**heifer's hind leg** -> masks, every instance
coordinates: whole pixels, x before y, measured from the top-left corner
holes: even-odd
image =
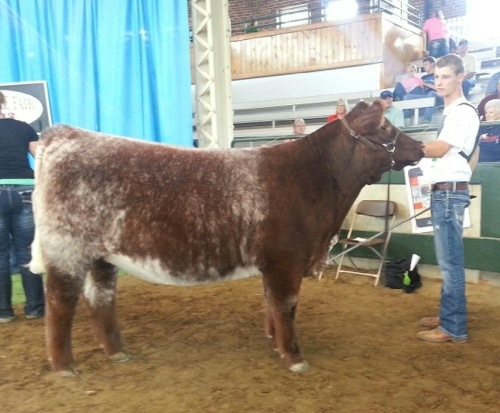
[[[294,324],[297,303],[301,280],[298,276],[295,280],[288,277],[282,277],[274,275],[269,278],[265,274],[264,279],[267,308],[266,334],[271,337],[273,345],[277,347],[287,367],[294,372],[304,372],[308,370],[309,366],[307,362],[302,359]]]
[[[87,274],[85,279],[84,292],[85,301],[89,310],[94,334],[98,342],[103,348],[112,361],[121,362],[129,360],[129,356],[125,353],[123,343],[118,325],[115,308],[116,280],[116,268],[112,265],[102,260],[99,260],[94,262]]]
[[[71,345],[71,333],[72,325],[78,298],[82,288],[82,279],[62,272],[56,268],[48,266],[45,284],[46,316],[46,333],[47,347],[49,359],[54,370],[70,374],[74,374],[73,365],[73,359]]]

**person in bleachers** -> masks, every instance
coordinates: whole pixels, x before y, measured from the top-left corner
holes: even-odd
[[[395,107],[393,104],[393,93],[389,90],[384,90],[380,95],[381,102],[385,110],[384,116],[391,122],[391,124],[399,128],[404,126],[404,118],[403,111],[399,108]]]
[[[500,78],[499,76],[496,86],[496,90],[492,93],[485,96],[480,102],[477,108],[478,112],[479,115],[481,120],[485,120],[485,105],[490,101],[494,99],[500,99]]]
[[[403,101],[430,97],[434,97],[436,100],[435,106],[431,106],[424,109],[423,113],[424,123],[429,124],[432,122],[432,118],[435,111],[436,106],[442,106],[444,103],[442,98],[437,94],[435,86],[434,76],[436,60],[433,56],[429,56],[423,59],[423,66],[426,74],[421,77],[423,82],[422,93],[420,93],[420,89],[417,89],[417,93],[410,93],[405,95]],[[404,109],[404,119],[411,119],[413,110],[412,109]]]
[[[479,162],[500,162],[500,125],[486,125],[482,124],[480,128],[479,133],[480,137],[479,144],[480,153],[479,154]],[[485,104],[485,114],[486,122],[493,121],[500,121],[500,99],[492,99]]]
[[[417,71],[416,66],[412,64],[408,64],[406,68],[406,77],[400,82],[396,83],[395,88],[393,93],[393,97],[394,101],[399,101],[404,100],[404,96],[408,94],[423,94],[423,81],[420,77],[416,75]]]
[[[339,99],[336,104],[336,112],[330,115],[327,119],[327,123],[333,122],[334,121],[338,119],[342,119],[347,113],[349,109],[344,99]]]
[[[487,96],[494,93],[497,89],[497,85],[500,80],[500,72],[496,72],[496,73],[492,75],[488,82],[486,87],[485,94]]]
[[[470,91],[476,85],[475,79],[475,75],[477,71],[477,61],[476,57],[468,52],[469,43],[466,39],[461,39],[458,45],[458,54],[462,59],[464,64],[465,72],[465,77],[462,86],[464,97],[468,98]]]
[[[426,56],[432,56],[436,58],[442,57],[450,52],[448,31],[442,11],[433,10],[429,18],[425,20],[422,29],[421,34],[426,37],[427,45]]]
[[[305,136],[306,124],[304,120],[300,118],[295,120],[293,124],[293,134],[298,137],[300,137]]]
[[[294,122],[292,126],[293,131],[293,135],[297,138],[306,136],[305,132],[306,128],[306,124],[304,120],[304,119],[299,118],[294,120]],[[283,141],[285,143],[294,141],[296,139],[287,139]]]

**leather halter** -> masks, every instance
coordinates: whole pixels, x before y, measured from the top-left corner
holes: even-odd
[[[391,142],[385,143],[380,142],[376,140],[368,138],[360,134],[358,134],[350,128],[345,118],[340,119],[342,123],[348,130],[350,135],[356,139],[359,140],[373,150],[377,150],[374,144],[382,145],[387,151],[390,155],[391,161],[391,170],[395,166],[395,162],[393,158],[394,152],[395,152],[396,142],[399,135],[399,131],[398,129],[394,138]]]

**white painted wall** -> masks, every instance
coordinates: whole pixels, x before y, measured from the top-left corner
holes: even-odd
[[[286,99],[297,99],[299,104],[301,97],[306,97],[326,95],[331,95],[380,89],[380,63],[368,65],[311,72],[238,80],[232,82],[233,104],[260,101]]]

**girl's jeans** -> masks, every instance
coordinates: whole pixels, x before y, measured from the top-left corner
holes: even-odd
[[[449,44],[449,43],[448,39],[444,38],[440,39],[438,39],[431,41],[428,45],[428,49],[430,56],[432,56],[437,59],[449,53],[450,53]]]
[[[16,261],[20,268],[21,277],[26,299],[24,311],[26,315],[35,316],[44,315],[44,304],[43,281],[41,276],[31,273],[26,266],[32,257],[30,249],[34,236],[34,224],[31,200],[32,186],[0,185],[0,318],[14,316],[12,305],[11,254],[14,250]]]
[[[437,259],[443,279],[441,293],[440,318],[441,329],[457,340],[467,339],[467,312],[465,290],[464,254],[463,235],[463,228],[464,212],[470,203],[469,190],[438,190],[432,192],[431,205],[434,233],[434,239]]]

